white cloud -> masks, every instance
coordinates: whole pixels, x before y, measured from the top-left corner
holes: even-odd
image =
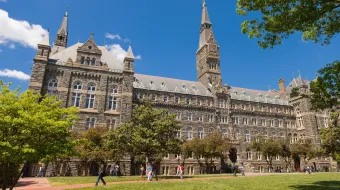
[[[30,76],[20,71],[15,70],[3,69],[5,70],[0,70],[0,78],[1,76],[4,77],[15,78],[21,80],[29,80],[30,78]]]
[[[9,46],[10,49],[15,49],[15,44],[13,43],[12,42]]]
[[[110,45],[105,45],[105,47],[115,58],[121,62],[123,62],[123,61],[127,54],[127,50],[126,52],[119,44],[112,44]],[[136,60],[141,60],[141,55],[138,55],[136,56],[135,57]]]
[[[4,2],[4,3],[8,1],[6,0],[0,0],[0,2]]]
[[[116,39],[121,40],[121,39],[120,35],[116,34],[112,35],[114,34],[106,33],[105,37],[113,40]]]
[[[26,47],[37,48],[37,44],[40,42],[47,31],[43,29],[41,25],[30,24],[29,22],[22,20],[16,20],[8,16],[8,12],[4,11],[5,10],[0,9],[0,44],[6,44],[12,42],[18,43]]]
[[[113,34],[107,33],[106,32],[105,37],[112,40],[118,39],[116,40],[121,40],[126,43],[131,42],[130,39],[126,38],[123,39],[119,34]]]

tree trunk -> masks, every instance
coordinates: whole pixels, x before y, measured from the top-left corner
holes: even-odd
[[[3,177],[3,183],[2,190],[6,190],[8,183],[9,174],[8,169],[8,164],[7,162],[3,162],[3,175],[2,173]]]
[[[13,189],[17,183],[20,178],[20,177],[28,166],[28,164],[26,161],[25,163],[19,174],[17,176],[14,181],[14,185],[13,183],[10,189]]]

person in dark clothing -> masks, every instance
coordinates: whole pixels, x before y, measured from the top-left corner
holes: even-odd
[[[155,166],[153,166],[153,168],[152,172],[155,177],[156,181],[158,181],[157,171],[157,167]]]
[[[234,171],[233,176],[237,177],[237,168],[238,170],[237,165],[234,165],[234,169],[233,167]]]
[[[98,186],[99,181],[101,180],[104,185],[106,185],[106,183],[103,177],[104,175],[104,166],[101,166],[98,173],[98,178],[96,182],[96,186]]]

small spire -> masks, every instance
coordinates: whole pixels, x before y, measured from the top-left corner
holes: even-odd
[[[61,34],[63,31],[65,35],[68,35],[68,6],[64,15],[64,17],[62,21],[61,25],[58,31],[58,34]]]
[[[205,24],[206,23],[211,24],[211,23],[208,12],[207,6],[205,0],[203,0],[202,11],[202,17],[201,24]]]
[[[42,45],[50,46],[49,37],[49,32],[47,29],[46,33],[43,38],[40,42],[40,43],[37,44]]]
[[[131,44],[131,42],[130,42],[126,57],[126,58],[135,59],[132,49]]]
[[[95,36],[94,35],[94,33],[92,32],[90,32],[91,37]]]
[[[68,17],[68,13],[69,7],[68,5],[64,16],[67,17]]]

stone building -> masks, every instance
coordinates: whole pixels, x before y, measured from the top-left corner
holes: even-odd
[[[283,79],[278,82],[279,90],[265,91],[249,89],[223,85],[220,67],[222,63],[219,55],[220,47],[215,38],[213,31],[206,4],[203,3],[198,49],[196,55],[197,81],[191,81],[138,74],[134,71],[134,63],[135,59],[130,45],[126,56],[123,62],[118,61],[104,46],[97,45],[92,34],[86,42],[78,43],[68,46],[68,13],[66,12],[52,47],[50,44],[48,32],[38,46],[38,50],[34,62],[29,88],[43,94],[55,95],[67,107],[74,106],[80,109],[80,120],[76,125],[72,126],[73,130],[85,130],[96,127],[106,127],[111,129],[129,119],[133,103],[137,103],[144,99],[151,100],[156,108],[168,110],[176,115],[182,127],[177,136],[183,139],[202,138],[214,131],[218,131],[230,139],[238,162],[243,162],[247,171],[255,171],[264,172],[268,171],[267,164],[264,157],[247,149],[248,145],[259,136],[276,137],[285,137],[295,142],[302,138],[312,138],[316,144],[320,144],[319,129],[327,126],[328,120],[328,114],[315,113],[311,111],[309,102],[301,96],[289,99],[290,90],[297,88],[304,93],[308,93],[309,81],[303,80],[300,76],[292,80],[287,88]],[[160,166],[160,173],[166,175],[175,174],[180,155],[167,155]],[[186,162],[186,174],[200,174],[202,170],[195,160],[189,158]],[[129,159],[122,161],[125,167],[129,168],[125,174],[129,175],[134,173],[131,169],[131,161]],[[273,163],[275,167],[284,166],[283,160],[278,156]],[[321,166],[329,167],[331,160],[322,159],[317,162]],[[221,169],[221,163],[216,159],[216,171]],[[71,172],[71,175],[83,175],[76,172]],[[76,165],[70,168],[76,169]]]

